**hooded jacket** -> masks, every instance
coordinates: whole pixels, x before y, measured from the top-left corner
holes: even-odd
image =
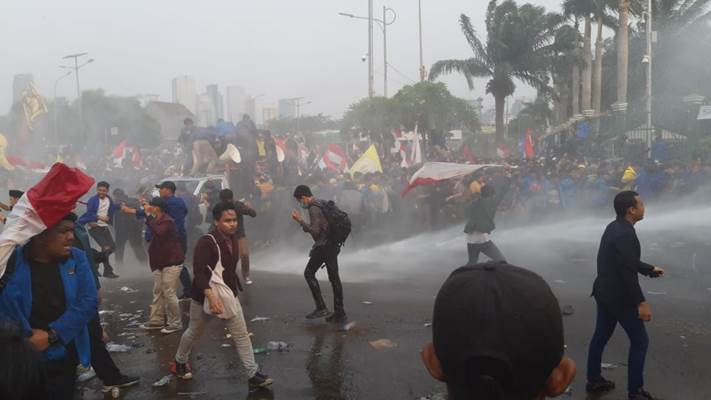
[[[97,291],[89,262],[85,253],[77,248],[72,248],[70,257],[58,265],[65,292],[66,309],[59,319],[48,324],[62,341],[51,346],[42,353],[43,360],[60,360],[67,357],[67,350],[65,345],[74,342],[80,364],[89,366],[91,362],[90,349],[90,343],[87,325],[90,320],[95,317],[98,311],[98,302]],[[29,322],[32,310],[32,301],[33,297],[30,266],[24,253],[25,247],[18,246],[13,254],[14,264],[11,272],[9,264],[6,273],[11,275],[0,292],[0,320],[6,320],[13,321],[19,324],[27,337],[32,336],[32,329]]]

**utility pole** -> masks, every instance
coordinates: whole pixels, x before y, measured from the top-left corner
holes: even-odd
[[[74,59],[74,66],[60,66],[61,68],[73,70],[75,74],[78,103],[78,112],[80,124],[80,132],[82,135],[84,146],[87,142],[86,132],[84,128],[83,113],[82,94],[80,88],[79,73],[79,69],[94,61],[93,59],[90,59],[81,65],[80,66],[78,62],[78,58],[85,56],[89,53],[84,52],[65,56],[63,59]]]
[[[373,0],[368,0],[368,85],[368,95],[371,99],[374,95],[374,73],[373,50]]]
[[[58,121],[57,98],[57,87],[60,80],[67,77],[72,74],[72,71],[67,71],[65,74],[56,79],[54,86],[53,109],[53,122],[54,138],[56,143],[58,144],[60,143],[59,139],[58,130]]]
[[[420,77],[420,81],[424,81],[426,78],[426,69],[424,65],[423,54],[422,28],[422,13],[421,0],[418,0],[418,4],[419,26],[419,60],[420,68],[419,66]]]
[[[647,100],[646,104],[647,120],[647,145],[648,157],[651,157],[652,137],[652,91],[653,79],[652,75],[653,59],[653,27],[652,0],[648,0],[647,11],[646,33],[647,45],[647,54],[645,58],[647,62],[647,85],[646,90]]]

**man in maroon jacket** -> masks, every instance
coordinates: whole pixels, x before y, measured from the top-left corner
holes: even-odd
[[[145,208],[147,217],[146,224],[152,238],[148,250],[150,267],[154,276],[153,299],[151,306],[150,321],[142,326],[145,330],[159,330],[164,334],[171,334],[182,330],[182,323],[178,297],[176,293],[184,257],[179,234],[174,220],[165,212],[167,204],[163,198],[154,198]]]
[[[194,251],[193,266],[194,277],[191,291],[192,297],[189,326],[183,334],[175,358],[175,362],[171,365],[172,372],[182,379],[192,379],[192,373],[188,361],[194,343],[203,333],[207,323],[218,315],[223,314],[225,307],[219,295],[211,289],[210,282],[212,271],[220,262],[223,266],[222,279],[236,297],[238,290],[241,286],[237,276],[236,269],[240,254],[236,233],[238,225],[238,216],[233,203],[220,202],[212,210],[214,227],[209,234],[199,238]],[[273,384],[272,379],[260,372],[258,365],[255,361],[253,349],[240,303],[236,298],[236,313],[223,321],[233,340],[243,368],[249,381],[250,388],[262,388]],[[208,301],[210,315],[204,311],[204,301]]]

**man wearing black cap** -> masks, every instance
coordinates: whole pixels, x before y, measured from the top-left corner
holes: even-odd
[[[180,242],[184,255],[187,251],[186,217],[188,213],[186,203],[182,198],[175,196],[176,186],[174,182],[170,181],[164,181],[155,187],[159,189],[159,197],[165,200],[165,212],[174,220],[179,236]],[[185,267],[181,272],[180,279],[183,286],[183,294],[180,298],[189,298],[191,282],[189,273]],[[143,209],[132,209],[123,204],[122,209],[124,213],[134,214],[138,217],[146,218],[147,215]],[[146,230],[145,238],[147,242],[151,240],[151,235],[150,230]]]
[[[311,291],[316,307],[314,311],[306,316],[307,319],[315,319],[325,317],[328,322],[341,322],[347,319],[343,304],[343,290],[339,274],[337,257],[340,251],[340,247],[329,242],[328,232],[329,228],[327,217],[324,212],[325,203],[314,198],[309,187],[301,184],[295,190],[293,195],[303,209],[309,210],[309,224],[303,221],[298,210],[292,210],[292,219],[301,225],[303,230],[312,236],[314,243],[309,255],[310,257],[304,273],[308,285]],[[318,281],[315,276],[317,271],[325,264],[334,294],[334,313],[330,315],[323,299]]]
[[[493,262],[463,267],[453,272],[440,289],[435,302],[433,320],[433,342],[426,345],[421,354],[426,368],[435,379],[446,382],[449,400],[468,400],[473,399],[502,400],[506,399],[535,400],[558,396],[564,393],[576,374],[575,362],[564,356],[564,339],[561,313],[558,302],[550,288],[542,278],[533,272],[509,264]]]
[[[0,202],[0,209],[10,212],[16,203],[17,203],[24,193],[18,190],[9,190],[9,205],[3,204],[5,203]],[[7,217],[1,214],[0,215],[0,222],[5,223]]]
[[[645,208],[644,203],[637,193],[632,191],[623,191],[614,198],[614,206],[617,218],[608,225],[601,239],[597,261],[598,274],[593,287],[593,295],[597,304],[597,318],[595,331],[590,343],[588,356],[587,377],[588,382],[586,388],[589,393],[597,393],[609,391],[615,388],[614,382],[606,380],[601,374],[601,366],[602,354],[618,323],[623,327],[630,341],[628,376],[628,391],[630,400],[651,400],[655,399],[643,389],[643,371],[649,341],[644,322],[651,321],[652,314],[638,281],[638,273],[654,278],[664,275],[664,270],[640,261],[641,247],[633,226],[644,218]]]

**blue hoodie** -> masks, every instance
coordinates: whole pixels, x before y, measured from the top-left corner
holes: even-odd
[[[56,332],[62,343],[66,344],[74,342],[79,361],[83,365],[90,365],[90,343],[87,324],[98,312],[98,302],[97,291],[86,254],[77,248],[72,248],[70,257],[59,265],[61,278],[64,286],[66,309],[60,318],[49,324],[50,328]],[[25,247],[18,246],[14,253],[15,264],[13,269],[9,264],[6,273],[11,274],[4,287],[0,291],[0,320],[8,320],[19,324],[28,337],[32,335],[32,329],[29,323],[31,313],[33,296],[32,292],[31,269],[23,253]],[[59,360],[67,357],[67,350],[65,346],[58,343],[45,350],[42,354],[44,360]]]

